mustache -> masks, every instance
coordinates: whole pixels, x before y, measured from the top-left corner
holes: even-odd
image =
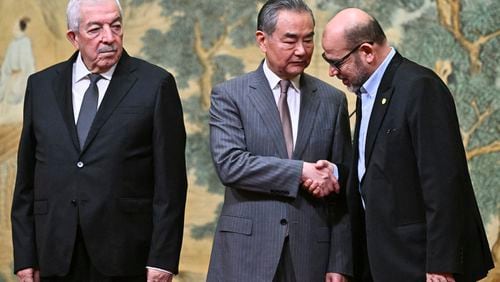
[[[112,45],[108,45],[104,46],[100,48],[97,49],[98,53],[102,53],[111,52],[117,51],[117,47]]]

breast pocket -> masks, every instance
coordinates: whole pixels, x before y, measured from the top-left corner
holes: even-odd
[[[123,107],[119,107],[114,111],[118,114],[123,115],[138,115],[145,114],[148,110],[150,108],[146,107],[136,106],[121,106]]]

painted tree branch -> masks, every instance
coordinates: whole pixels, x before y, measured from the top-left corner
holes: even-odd
[[[202,108],[208,109],[210,102],[210,93],[212,86],[212,79],[214,72],[214,66],[212,60],[213,58],[224,44],[230,32],[235,28],[239,26],[244,22],[248,20],[248,17],[243,17],[229,26],[225,26],[224,31],[211,46],[209,49],[204,49],[203,44],[202,31],[200,22],[196,19],[194,27],[194,50],[202,66],[203,72],[199,80]]]
[[[200,22],[196,19],[194,27],[194,45],[195,53],[197,56],[202,67],[203,72],[199,80],[200,89],[201,97],[201,102],[203,109],[208,109],[210,102],[210,94],[209,92],[211,88],[211,79],[214,73],[213,66],[211,62],[212,57],[215,51],[215,47],[220,42],[224,40],[221,36],[211,50],[206,50],[203,46],[203,40],[202,35],[201,26]]]
[[[444,26],[455,38],[462,47],[466,49],[469,55],[469,59],[471,64],[471,72],[476,73],[480,72],[482,64],[479,57],[482,46],[492,39],[500,35],[500,29],[492,33],[485,35],[481,35],[476,41],[472,41],[466,38],[466,37],[463,33],[460,20],[460,15],[461,5],[460,0],[436,0],[438,13],[440,24]]]
[[[475,157],[482,155],[489,154],[500,151],[500,141],[496,140],[491,143],[490,144],[478,147],[472,149],[467,151],[466,154],[467,160],[471,160]]]
[[[482,155],[500,151],[500,140],[496,140],[490,143],[491,144],[484,145],[470,149],[468,149],[470,140],[473,135],[484,123],[494,112],[491,106],[487,107],[485,111],[481,112],[475,100],[472,100],[470,104],[477,118],[475,123],[466,131],[462,130],[461,131],[464,147],[466,150],[467,160],[470,160],[475,157]]]

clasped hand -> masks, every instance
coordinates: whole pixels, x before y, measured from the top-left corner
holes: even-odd
[[[302,173],[302,187],[311,194],[315,197],[320,198],[324,197],[332,193],[339,193],[340,187],[336,178],[333,174],[333,164],[325,160],[320,160],[315,163],[304,162]]]

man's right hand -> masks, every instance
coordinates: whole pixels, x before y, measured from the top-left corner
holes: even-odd
[[[39,270],[37,270],[33,268],[28,268],[18,271],[16,274],[19,282],[40,282],[40,277]]]
[[[338,185],[337,181],[333,175],[333,171],[328,162],[324,161],[326,162],[319,164],[304,162],[302,173],[302,185],[304,189],[305,189],[315,197],[319,198],[324,197],[328,195],[333,192],[338,192]]]

